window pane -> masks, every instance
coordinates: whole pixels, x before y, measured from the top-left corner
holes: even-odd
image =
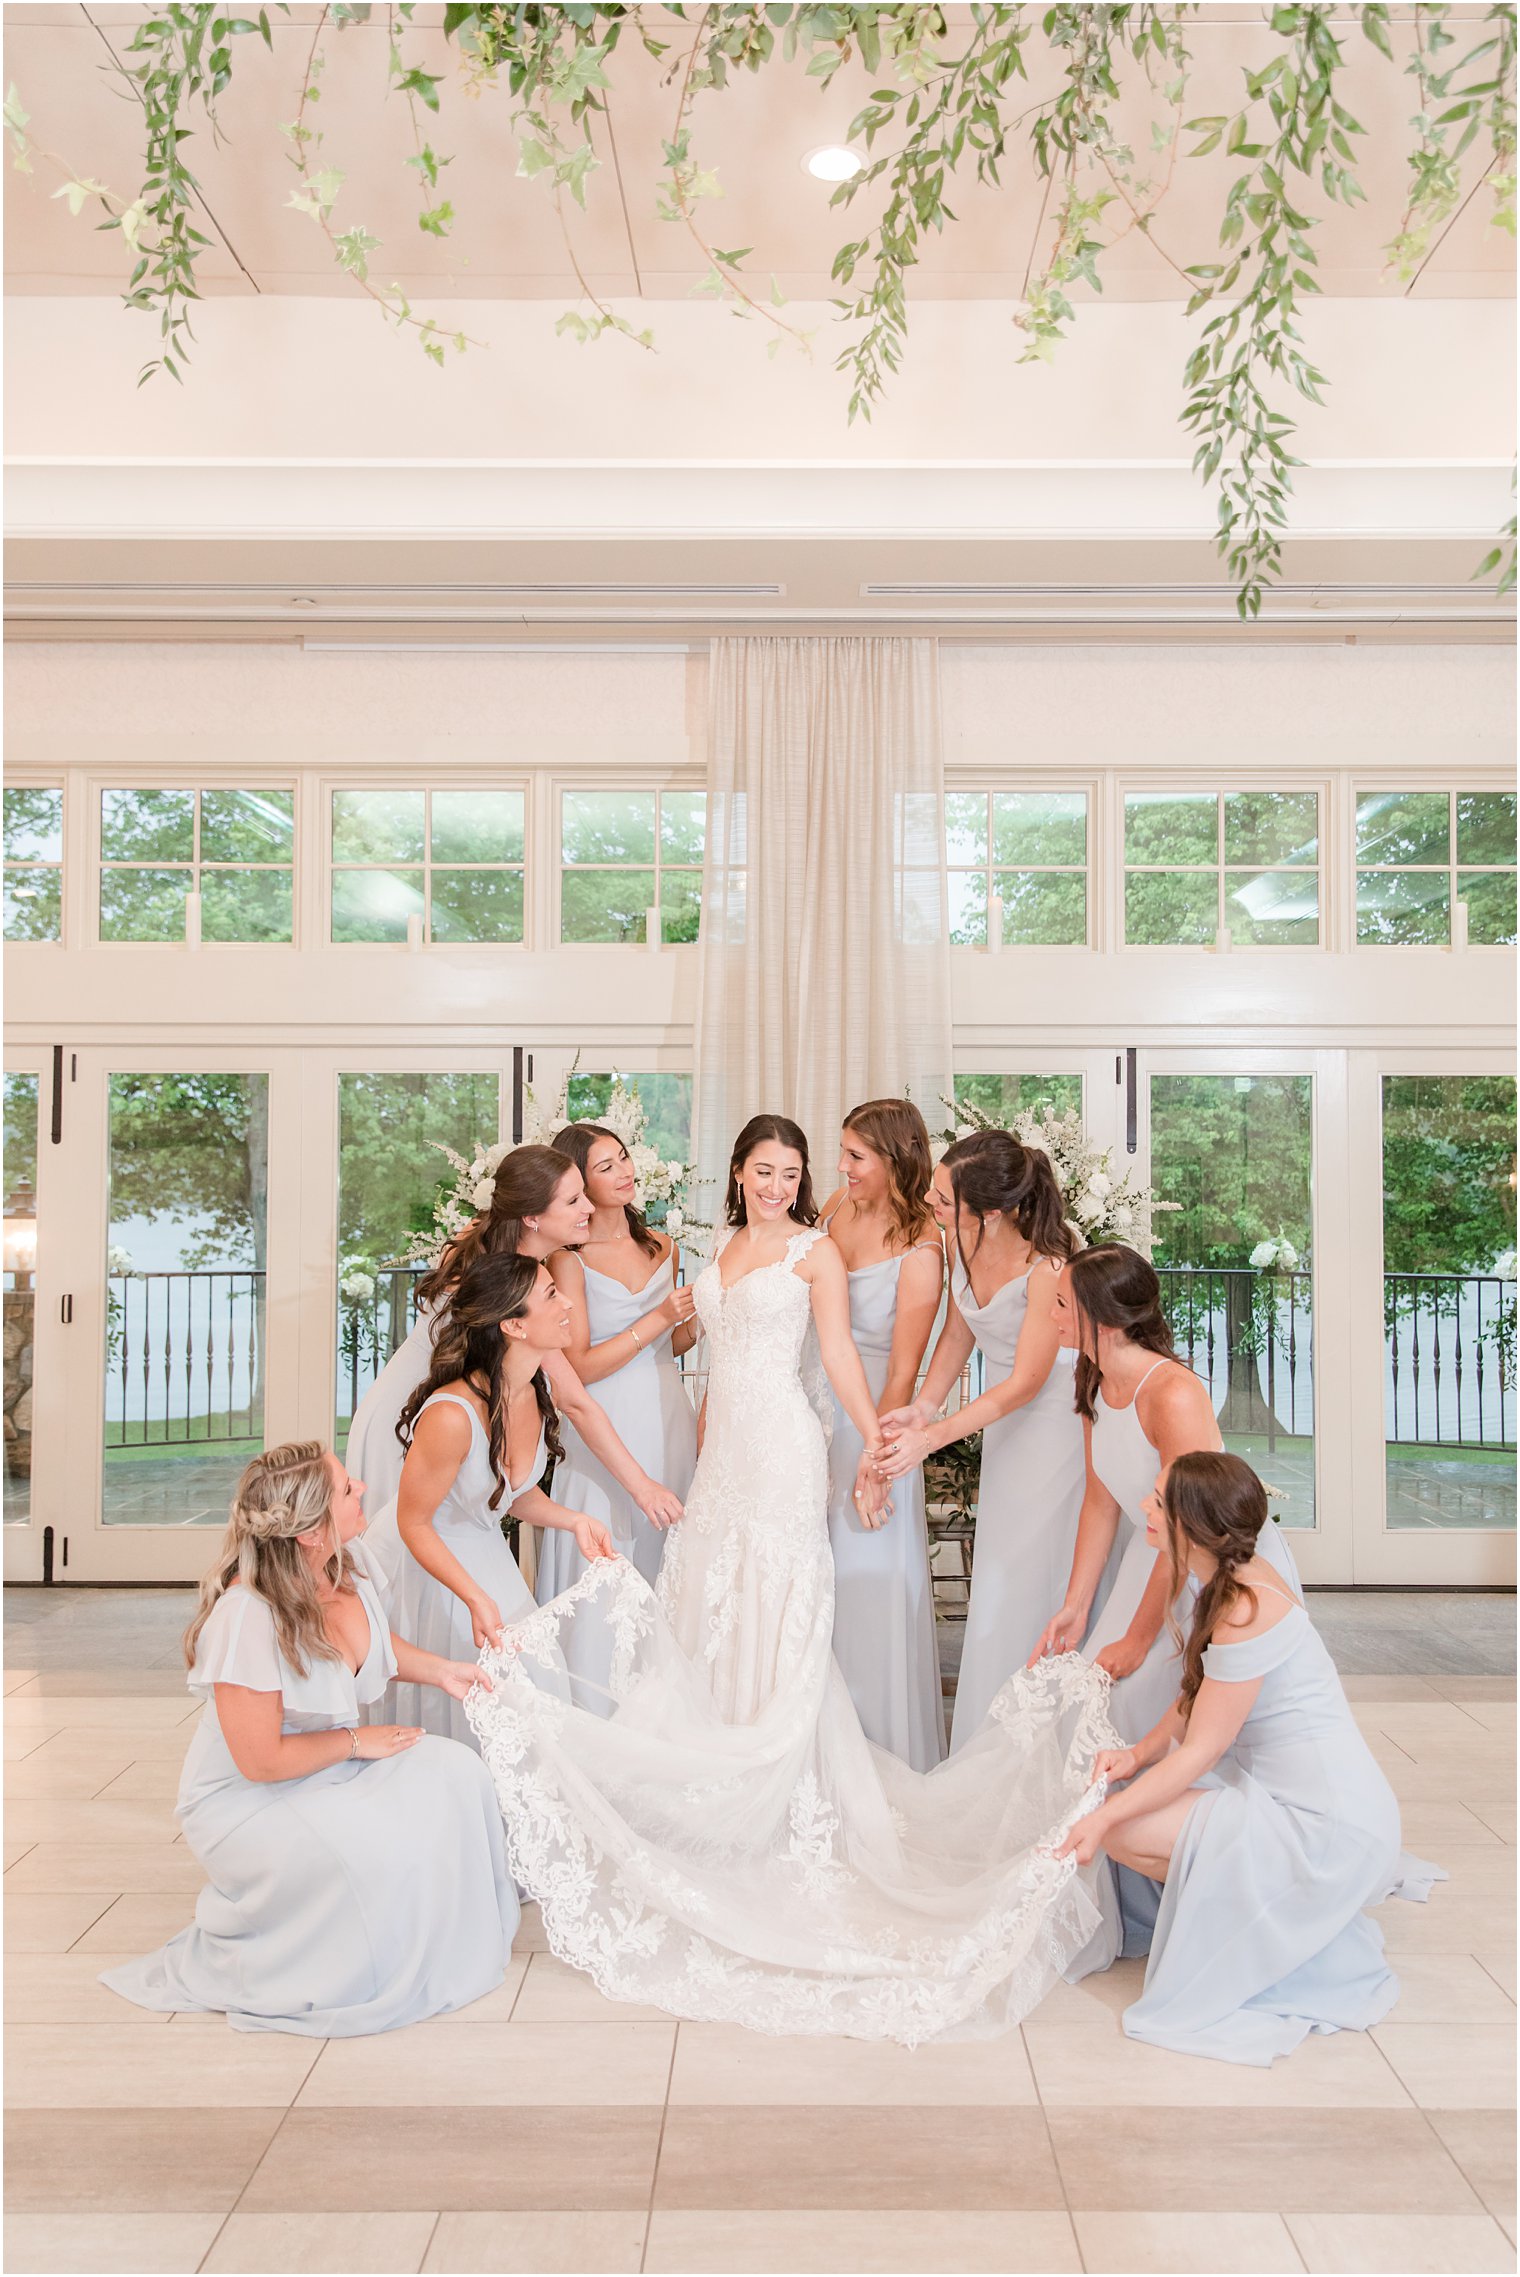
[[[644,941],[646,912],[654,903],[654,873],[650,870],[563,872],[561,883],[561,940],[567,943]]]
[[[4,880],[4,938],[12,940],[58,940],[61,930],[61,870],[56,868],[6,869]]]
[[[266,1348],[264,1333],[268,1139],[266,1076],[201,1072],[181,1075],[111,1076],[103,1516],[105,1524],[223,1527],[236,1481],[247,1461],[262,1448]]]
[[[1132,872],[1126,877],[1126,942],[1132,945],[1153,945],[1213,943],[1217,930],[1217,873],[1213,872],[1176,874]]]
[[[1055,872],[1003,872],[994,873],[993,890],[1003,901],[1003,939],[1006,946],[1086,944],[1086,875]]]
[[[562,860],[569,864],[654,862],[655,798],[653,793],[598,792],[565,792],[562,796]]]
[[[437,791],[432,794],[431,850],[434,863],[521,863],[524,858],[524,804],[522,792],[477,793],[472,791]]]
[[[101,857],[107,861],[191,861],[194,851],[194,792],[171,790],[113,790],[102,792]]]
[[[1516,873],[1511,871],[1469,872],[1458,872],[1457,896],[1467,902],[1469,916],[1469,941],[1475,945],[1514,945],[1517,935]]]
[[[36,1192],[40,1079],[34,1073],[5,1073],[3,1124],[4,1211],[8,1226],[4,1262],[4,1466],[3,1517],[5,1525],[29,1523],[31,1513],[30,1483],[33,1425],[35,1278],[37,1251]]]
[[[693,1078],[689,1073],[626,1073],[622,1080],[635,1091],[647,1117],[645,1139],[664,1159],[690,1160]],[[567,1091],[567,1107],[572,1119],[597,1121],[605,1115],[614,1083],[611,1073],[577,1073],[570,1078]]]
[[[185,900],[192,887],[194,873],[189,867],[178,869],[142,869],[102,870],[100,881],[100,938],[104,941],[179,941],[185,938]]]
[[[1076,1074],[957,1074],[954,1080],[954,1097],[957,1105],[969,1104],[1007,1126],[1019,1112],[1042,1113],[1047,1107],[1058,1114],[1083,1111],[1083,1078]]]
[[[487,941],[518,942],[523,938],[523,874],[515,870],[433,870],[432,879],[431,938],[439,942]]]
[[[950,929],[949,938],[952,945],[984,946],[987,939],[987,876],[985,872],[950,871],[947,878]]]
[[[1476,793],[1459,795],[1457,802],[1457,858],[1459,862],[1512,864],[1516,862],[1517,801],[1514,793]]]
[[[1513,1363],[1515,1328],[1515,1082],[1509,1077],[1395,1076],[1383,1080],[1385,1399],[1387,1522],[1391,1530],[1478,1528],[1509,1531],[1515,1526],[1515,1432]]]
[[[1225,874],[1225,917],[1233,940],[1240,945],[1315,944],[1319,938],[1317,869],[1301,872],[1280,870],[1263,872],[1231,871]]]
[[[692,943],[699,938],[703,874],[699,871],[671,871],[661,872],[660,901],[662,938],[667,943]]]
[[[701,864],[705,858],[706,798],[704,793],[667,792],[661,795],[660,808],[662,861],[678,864]]]
[[[369,792],[337,792],[333,794],[332,855],[334,862],[392,861],[420,862],[423,856],[424,796],[421,791]]]
[[[1359,872],[1357,883],[1357,941],[1376,944],[1443,944],[1449,941],[1449,873],[1439,872],[1400,874],[1388,872]]]
[[[1449,802],[1445,793],[1366,794],[1357,803],[1357,857],[1362,862],[1397,865],[1440,864],[1450,861]]]
[[[1216,795],[1211,794],[1145,793],[1125,795],[1125,858],[1127,863],[1213,864],[1218,860]]]
[[[1226,1445],[1288,1495],[1271,1512],[1288,1529],[1314,1525],[1311,1213],[1312,1079],[1306,1076],[1157,1076],[1150,1081],[1152,1178],[1158,1193],[1181,1208],[1155,1217],[1155,1262],[1179,1354],[1207,1383]]]
[[[898,866],[937,868],[940,862],[940,801],[931,793],[899,793],[894,795],[895,861]]]
[[[1317,863],[1317,793],[1250,792],[1226,794],[1224,827],[1225,857],[1228,863],[1259,865],[1279,864],[1310,865]]]
[[[355,1406],[414,1322],[413,1291],[422,1269],[395,1265],[395,1256],[432,1227],[435,1199],[453,1182],[454,1172],[433,1141],[469,1158],[477,1144],[494,1145],[498,1132],[498,1078],[486,1073],[355,1073],[339,1075],[337,1407],[333,1445],[343,1452]]]
[[[987,862],[987,799],[985,793],[951,793],[945,799],[947,859],[950,863],[970,866]]]
[[[993,797],[993,860],[1011,864],[1083,865],[1086,858],[1086,794],[1033,793],[1029,794],[998,794]]]
[[[290,871],[262,870],[208,870],[201,874],[203,940],[227,942],[289,942],[292,937],[292,879]]]
[[[290,791],[250,790],[246,791],[204,791],[201,795],[201,858],[203,862],[247,862],[289,864],[293,861],[294,834],[293,795]]]
[[[4,824],[4,856],[9,860],[62,860],[62,790],[58,788],[8,788],[3,792]]]
[[[421,916],[424,909],[423,874],[421,870],[373,870],[334,871],[332,882],[332,939],[336,942],[404,942],[407,937],[407,919],[414,914]]]

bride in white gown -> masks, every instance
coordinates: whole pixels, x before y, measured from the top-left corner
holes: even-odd
[[[711,1358],[704,1441],[683,1524],[671,1535],[656,1594],[626,1560],[602,1561],[557,1600],[507,1627],[501,1648],[482,1656],[497,1688],[472,1694],[466,1707],[500,1797],[515,1878],[540,1905],[550,1947],[613,1997],[777,2033],[834,2033],[917,2041],[1001,2032],[1022,2019],[1082,1949],[1107,1937],[1097,1872],[1051,1855],[1067,1824],[1092,1806],[1094,1757],[1116,1743],[1106,1712],[1108,1680],[1071,1654],[1014,1675],[993,1702],[983,1727],[950,1762],[923,1776],[867,1742],[832,1654],[833,1578],[827,1528],[829,1380],[871,1451],[881,1432],[849,1330],[845,1266],[815,1219],[802,1132],[783,1117],[757,1117],[736,1141],[726,1207],[729,1228],[694,1291]],[[589,1687],[573,1676],[577,1622],[608,1620],[615,1637],[611,1715],[588,1712]],[[864,1518],[891,1521],[865,1460],[857,1489]]]

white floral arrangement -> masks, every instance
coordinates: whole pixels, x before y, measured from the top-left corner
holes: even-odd
[[[613,1070],[612,1090],[605,1111],[588,1118],[615,1132],[628,1152],[635,1176],[635,1206],[663,1227],[673,1240],[709,1233],[707,1222],[691,1216],[686,1206],[687,1189],[696,1181],[696,1164],[663,1156],[644,1139],[648,1118],[635,1085]],[[430,1143],[445,1156],[456,1172],[453,1185],[437,1198],[433,1229],[403,1253],[402,1262],[433,1264],[473,1220],[491,1206],[497,1170],[515,1143],[507,1140],[476,1148],[469,1159],[436,1140]],[[524,1090],[523,1144],[545,1145],[572,1120],[567,1101],[573,1065],[547,1111],[530,1086]]]
[[[940,1134],[945,1144],[979,1130],[1005,1130],[1024,1145],[1049,1156],[1068,1220],[1088,1243],[1120,1240],[1149,1257],[1153,1238],[1154,1215],[1179,1209],[1181,1205],[1161,1199],[1152,1189],[1138,1183],[1131,1172],[1116,1173],[1111,1149],[1090,1141],[1079,1113],[1022,1110],[1004,1122],[965,1101],[941,1100],[954,1120],[951,1128]]]
[[[124,1277],[134,1271],[131,1254],[126,1248],[112,1243],[108,1248],[107,1265],[109,1277]]]
[[[1279,1231],[1277,1236],[1264,1239],[1255,1246],[1249,1256],[1250,1267],[1259,1271],[1277,1271],[1291,1273],[1297,1269],[1300,1261],[1299,1254],[1294,1245]]]

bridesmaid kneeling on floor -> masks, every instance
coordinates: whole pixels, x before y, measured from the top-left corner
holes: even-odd
[[[519,1917],[493,1788],[479,1757],[454,1742],[395,1725],[360,1725],[360,1712],[396,1673],[458,1701],[482,1677],[474,1664],[435,1657],[387,1630],[362,1545],[362,1486],[316,1441],[271,1449],[244,1470],[220,1557],[206,1577],[185,1641],[190,1690],[205,1702],[182,1775],[176,1812],[189,1846],[211,1879],[196,1903],[196,1922],[154,1954],[104,1973],[101,1981],[142,2007],[166,2011],[222,2011],[235,2028],[342,2038],[384,2031],[466,2006],[499,1985]]]
[[[440,1654],[464,1659],[501,1640],[503,1620],[518,1620],[535,1606],[501,1528],[508,1511],[536,1526],[568,1530],[584,1561],[616,1555],[610,1535],[601,1522],[551,1500],[538,1484],[550,1457],[561,1458],[556,1414],[543,1370],[544,1354],[564,1351],[572,1335],[571,1311],[544,1263],[529,1256],[481,1256],[465,1272],[437,1329],[431,1371],[403,1407],[399,1428],[409,1442],[397,1503],[377,1522],[375,1548],[384,1576],[386,1606],[395,1625]],[[426,1699],[403,1674],[395,1700],[399,1711],[472,1747],[477,1743],[457,1697]]]
[[[1095,1770],[1123,1788],[1072,1827],[1057,1852],[1087,1865],[1098,1852],[1163,1885],[1142,1998],[1123,2013],[1126,2035],[1173,2050],[1266,2067],[1312,2032],[1371,2028],[1394,2006],[1399,1986],[1384,1957],[1382,1933],[1362,1912],[1393,1894],[1423,1901],[1442,1870],[1400,1856],[1399,1805],[1353,1718],[1333,1664],[1298,1595],[1258,1553],[1267,1514],[1266,1490],[1244,1460],[1224,1452],[1194,1452],[1177,1457],[1145,1504],[1147,1538],[1170,1568],[1170,1599],[1176,1604],[1190,1575],[1199,1591],[1183,1650],[1181,1689],[1176,1703],[1139,1745],[1099,1756]]]

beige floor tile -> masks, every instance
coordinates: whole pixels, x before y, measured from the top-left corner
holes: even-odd
[[[12,1871],[6,1882],[8,1891],[62,1893],[165,1894],[183,1890],[193,1897],[207,1877],[189,1849],[168,1842],[118,1842],[40,1841]]]
[[[1517,1730],[1517,1710],[1515,1701],[1512,1696],[1508,1701],[1494,1700],[1469,1700],[1462,1703],[1462,1711],[1489,1732],[1513,1738]]]
[[[3,1792],[7,1805],[35,1801],[90,1800],[132,1767],[127,1757],[113,1753],[56,1754],[50,1741],[19,1761],[8,1761],[4,1769]],[[162,1767],[178,1780],[178,1764],[165,1763]]]
[[[8,1763],[27,1759],[41,1747],[57,1727],[43,1730],[29,1724],[25,1729],[7,1727],[3,1734],[3,1758]]]
[[[235,2211],[227,2221],[202,2265],[205,2272],[248,2273],[248,2277],[300,2277],[319,2272],[363,2272],[372,2277],[418,2272],[437,2219],[431,2212],[258,2214]]]
[[[536,1950],[522,1957],[531,1961],[514,2014],[515,2022],[554,2023],[565,2021],[596,2021],[605,2023],[668,2020],[664,2012],[655,2007],[612,2000],[603,1995],[588,1975],[555,1958],[547,1950]],[[514,1952],[522,1954],[522,1947],[514,1947]]]
[[[148,1801],[48,1797],[8,1800],[5,1815],[6,1831],[33,1844],[44,1841],[110,1847],[120,1844],[173,1844],[181,1833],[169,1805]]]
[[[135,1955],[75,1952],[58,1954],[12,1954],[6,1958],[4,1973],[4,2012],[7,2025],[113,2024],[138,2022],[162,2026],[168,2022],[168,2014],[139,2008],[98,1982],[98,1971],[134,1959]]]
[[[529,2213],[449,2213],[441,2216],[422,2267],[427,2272],[447,2273],[453,2277],[558,2277],[558,2273],[631,2273],[640,2270],[648,2218],[644,2213]]]
[[[1516,2099],[1516,2039],[1514,2023],[1421,2023],[1392,2020],[1376,2028],[1373,2037],[1417,2103],[1428,2108],[1515,2108]]]
[[[1366,1703],[1434,1702],[1455,1697],[1445,1690],[1441,1679],[1394,1673],[1342,1674],[1341,1683],[1346,1696],[1360,1714]]]
[[[3,1843],[3,1870],[8,1871],[12,1866],[20,1861],[35,1844],[31,1839],[14,1839],[7,1837]]]
[[[94,1792],[103,1800],[157,1801],[172,1804],[177,1799],[183,1762],[177,1757],[134,1759]]]
[[[138,1699],[144,1697],[178,1698],[192,1706],[182,1659],[174,1669],[153,1665],[81,1667],[36,1671],[30,1683],[18,1690],[19,1698],[61,1696],[80,1698],[92,1696]]]
[[[522,1905],[520,1922],[513,1946],[514,1953],[548,1951],[548,1942],[537,1905],[530,1902]]]
[[[1389,2273],[1389,2277],[1425,2277],[1425,2273],[1469,2273],[1514,2271],[1516,2254],[1501,2229],[1488,2215],[1391,2215],[1289,2215],[1289,2228],[1310,2277],[1361,2277],[1361,2273]]]
[[[1047,2120],[1068,2204],[1083,2211],[1238,2212],[1244,2174],[1259,2211],[1478,2212],[1480,2203],[1449,2151],[1419,2110],[1270,2109],[1214,2108],[1206,2125],[1194,2125],[1185,2112],[1121,2102],[1109,2108],[1049,2108]],[[1211,2075],[1230,2067],[1208,2063]]]
[[[520,2105],[573,2107],[581,2104],[660,2105],[664,2102],[675,2035],[673,2022],[637,2026],[481,2024],[466,2038],[460,2030],[428,2022],[400,2032],[329,2042],[299,2097],[302,2107]]]
[[[193,1724],[143,1726],[122,1724],[108,1726],[63,1727],[54,1725],[40,1735],[38,1747],[33,1752],[39,1760],[104,1761],[162,1760],[182,1764],[192,1735]]]
[[[656,2210],[826,2209],[1061,2212],[1063,2202],[1043,2116],[1031,2109],[936,2108],[896,2110],[796,2106],[672,2107],[667,2110],[655,2192]]]
[[[71,2215],[53,2213],[44,2215],[10,2215],[5,2224],[5,2270],[36,2277],[154,2277],[182,2277],[197,2270],[222,2220],[219,2214],[105,2214]]]
[[[204,2212],[225,2215],[237,2200],[285,2115],[273,2109],[123,2110],[114,2109],[13,2111],[5,2117],[7,2212],[11,2213],[95,2213],[100,2215]]]
[[[792,2273],[981,2273],[1045,2273],[1045,2277],[1081,2269],[1070,2222],[1065,2214],[778,2211],[655,2212],[651,2222],[645,2270],[667,2277],[682,2273],[758,2272],[790,2277]]]
[[[1357,1722],[1377,1730],[1419,1759],[1420,1744],[1462,1746],[1476,1741],[1474,1726],[1478,1715],[1489,1712],[1495,1703],[1403,1702],[1356,1703]]]
[[[1166,2051],[1126,2038],[1116,2024],[1108,2036],[1072,2033],[1059,2024],[1028,2023],[1023,2029],[1040,2097],[1047,2106],[1109,2104],[1120,2098],[1149,2107],[1382,2108],[1405,2106],[1411,2098],[1368,2035],[1349,2032],[1309,2038],[1287,2058],[1265,2068],[1199,2059]]]
[[[1449,1850],[1471,1847],[1489,1848],[1501,1840],[1481,1817],[1461,1803],[1415,1802],[1401,1813],[1403,1846],[1419,1855],[1446,1864]]]
[[[109,1908],[109,1897],[99,1894],[66,1897],[14,1894],[7,1884],[4,1907],[4,1946],[7,1953],[57,1953],[65,1951]]]
[[[1085,2269],[1096,2277],[1122,2272],[1124,2277],[1141,2277],[1141,2273],[1218,2273],[1218,2277],[1242,2277],[1242,2273],[1257,2273],[1257,2277],[1273,2277],[1300,2271],[1300,2260],[1281,2215],[1256,2213],[1085,2213],[1078,2210],[1072,2215]]]
[[[1033,2104],[1037,2098],[1028,2062],[1017,2032],[992,2040],[907,2049],[887,2043],[840,2038],[775,2038],[733,2026],[682,2023],[679,2030],[669,2098],[672,2105],[847,2105],[859,2107],[996,2106]]]
[[[144,1954],[156,1949],[194,1919],[195,1897],[189,1891],[160,1894],[135,1893],[117,1898],[71,1945],[73,1950],[84,1952]],[[42,1904],[52,1901],[39,1899],[26,1902]]]
[[[1517,2162],[1515,2122],[1504,2109],[1438,2110],[1431,2111],[1428,2122],[1470,2180],[1484,2189],[1505,2194],[1512,2201],[1515,2195]]]
[[[106,2024],[16,2025],[5,2029],[4,2099],[9,2109],[197,2109],[251,2105],[285,2107],[293,2100],[321,2050],[322,2043],[286,2033],[238,2032],[225,2025],[214,2035],[145,2031],[131,2022]]]
[[[1475,1957],[1483,1968],[1514,2001],[1517,1996],[1517,1970],[1515,1949],[1513,1945],[1507,1950],[1480,1950]]]
[[[1496,1837],[1493,1844],[1485,1846],[1453,1846],[1443,1854],[1439,1862],[1446,1867],[1449,1879],[1442,1887],[1447,1895],[1463,1896],[1483,1894],[1501,1894],[1507,1896],[1513,1906],[1516,1884],[1516,1850]]]
[[[1393,1900],[1374,1910],[1372,1916],[1383,1930],[1388,1953],[1396,1968],[1400,1952],[1469,1953],[1486,1949],[1501,1951],[1514,1943],[1514,1905],[1496,1893],[1481,1893],[1464,1897],[1440,1885],[1425,1905]]]
[[[1399,1999],[1387,2022],[1391,2024],[1436,2025],[1466,2023],[1514,2025],[1515,2003],[1478,1960],[1469,1955],[1405,1954],[1398,1959]]]
[[[14,1730],[40,1728],[52,1731],[97,1729],[123,1735],[142,1732],[162,1732],[184,1727],[184,1737],[188,1739],[188,1722],[200,1713],[199,1705],[182,1691],[164,1698],[123,1695],[11,1697],[5,1701],[4,1715],[7,1726]]]
[[[239,2211],[511,2211],[515,2201],[534,2212],[646,2212],[660,2137],[661,2109],[581,2106],[570,2110],[546,2106],[535,2108],[324,2109],[299,2106],[288,2114],[248,2186]]]
[[[1138,1999],[1143,1988],[1145,1961],[1139,1958],[1116,1962],[1110,1969],[1092,1975],[1075,1984],[1057,1983],[1027,2020],[1027,2024],[1059,2025],[1068,2032],[1090,2030],[1112,2037],[1124,2009]]]
[[[7,1695],[22,1688],[31,1682],[39,1672],[35,1669],[28,1667],[7,1667],[3,1670],[3,1693]]]
[[[1475,1812],[1499,1839],[1509,1846],[1515,1847],[1517,1839],[1517,1815],[1512,1802],[1508,1808],[1500,1804],[1482,1800],[1473,1806]]]
[[[463,2008],[432,2020],[438,2028],[456,2028],[481,2024],[505,2025],[512,2017],[528,1966],[527,1956],[515,1955],[508,1960],[503,1983],[493,1991]]]

